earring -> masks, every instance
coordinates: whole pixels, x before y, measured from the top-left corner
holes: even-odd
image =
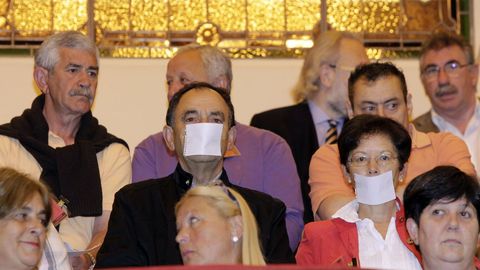
[[[238,242],[239,238],[238,236],[234,235],[233,237],[232,235],[232,240],[234,243]]]

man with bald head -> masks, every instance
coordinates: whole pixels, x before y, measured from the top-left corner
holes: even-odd
[[[241,186],[266,193],[283,201],[287,207],[286,218],[287,229],[290,242],[290,247],[294,250],[298,244],[303,226],[303,207],[300,190],[300,183],[290,148],[282,138],[268,131],[255,128],[236,122],[237,135],[235,143],[232,148],[225,153],[224,167],[227,172],[232,183]],[[184,86],[193,82],[207,82],[217,87],[222,87],[230,94],[232,83],[232,69],[230,59],[218,49],[210,46],[189,45],[180,49],[174,57],[168,62],[166,78],[169,99]],[[174,153],[169,151],[161,131],[148,137],[136,147],[133,158],[133,182],[167,176],[174,171],[178,161]]]

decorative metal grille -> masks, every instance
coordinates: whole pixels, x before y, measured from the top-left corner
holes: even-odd
[[[222,48],[235,58],[268,57],[285,57],[300,56],[312,43],[312,28],[318,33],[331,29],[343,30],[355,32],[362,36],[369,51],[370,56],[374,58],[389,56],[407,55],[418,50],[420,44],[432,31],[445,30],[460,32],[468,34],[468,0],[284,0],[114,0],[0,0],[0,49],[34,49],[47,36],[59,31],[70,30],[80,30],[95,39],[104,56],[123,57],[170,57],[177,47],[193,42],[213,45]]]

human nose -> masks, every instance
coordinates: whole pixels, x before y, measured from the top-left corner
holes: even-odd
[[[377,111],[377,115],[381,117],[385,117],[385,114],[383,106],[378,106]]]
[[[448,224],[448,229],[450,230],[454,230],[458,229],[459,225],[458,218],[459,218],[459,216],[453,213],[449,215]]]
[[[378,165],[375,159],[371,158],[370,158],[367,165],[368,167],[368,175],[377,175],[379,172]]]
[[[175,239],[178,244],[183,244],[187,242],[188,242],[189,238],[188,233],[186,229],[180,229],[177,234]]]
[[[88,73],[88,71],[84,70],[86,71],[81,72],[81,77],[79,83],[80,87],[83,88],[90,88],[92,84],[92,79]]]
[[[41,219],[37,218],[34,218],[30,220],[29,225],[29,229],[30,233],[36,236],[38,236],[45,232],[45,228]]]
[[[439,84],[444,84],[449,82],[449,78],[448,74],[445,70],[445,68],[439,68],[438,73],[438,79],[437,77]]]

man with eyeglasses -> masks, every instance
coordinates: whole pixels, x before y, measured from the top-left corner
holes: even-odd
[[[304,204],[304,220],[306,224],[314,219],[309,196],[310,189],[308,185],[309,171],[309,166],[311,158],[320,145],[324,144],[335,143],[347,116],[347,82],[349,74],[357,65],[368,62],[366,51],[361,41],[351,34],[346,32],[328,31],[323,33],[315,40],[314,45],[307,54],[297,83],[292,92],[297,104],[290,106],[271,110],[254,115],[251,121],[252,126],[272,131],[285,139],[291,148],[301,182],[302,195]]]
[[[480,172],[480,106],[476,96],[476,88],[478,77],[478,67],[474,60],[472,46],[460,36],[453,33],[438,33],[426,41],[421,52],[420,62],[421,78],[425,91],[431,102],[432,109],[414,120],[414,124],[419,131],[426,132],[448,131],[464,140],[469,149],[473,163],[478,173]]]
[[[412,139],[412,150],[407,165],[406,175],[403,183],[396,189],[398,197],[401,198],[405,187],[416,176],[440,165],[453,165],[470,174],[475,174],[468,150],[464,142],[457,137],[449,133],[423,133],[416,130],[408,121],[412,111],[411,97],[408,93],[404,75],[397,67],[390,63],[371,63],[357,68],[350,76],[348,82],[349,97],[352,107],[352,115],[373,114],[392,119],[401,124],[408,130]],[[310,167],[310,180],[312,205],[318,219],[328,219],[339,209],[354,198],[354,192],[343,177],[337,145],[324,145],[313,155]]]

